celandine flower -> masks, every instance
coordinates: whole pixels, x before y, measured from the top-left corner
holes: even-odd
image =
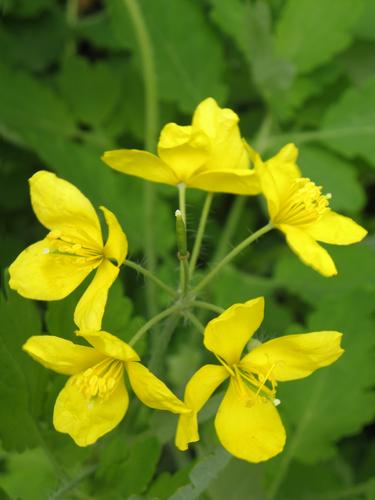
[[[183,183],[189,187],[197,188],[212,192],[220,192],[252,195],[260,192],[258,179],[250,165],[250,157],[248,149],[241,137],[238,125],[239,119],[238,115],[229,109],[219,107],[213,98],[207,98],[199,104],[194,113],[191,126],[180,126],[174,123],[168,123],[162,130],[158,145],[158,157],[148,152],[131,149],[118,150],[106,152],[102,158],[105,163],[111,167],[124,173],[152,181],[172,185]]]
[[[104,207],[100,207],[104,214],[108,227],[108,238],[104,245],[99,220],[91,203],[75,186],[47,171],[39,171],[30,178],[30,191],[33,210],[41,223],[50,230],[44,239],[30,246],[19,255],[9,268],[10,278],[10,287],[26,298],[41,300],[59,300],[70,294],[86,277],[92,270],[97,269],[95,277],[81,298],[75,310],[74,320],[79,328],[85,330],[100,330],[109,288],[117,277],[120,265],[124,262],[128,247],[127,240],[114,214]]]
[[[276,408],[280,402],[276,397],[277,382],[304,378],[317,369],[333,363],[344,351],[340,348],[341,333],[332,331],[317,332],[284,336],[258,345],[241,359],[242,351],[263,320],[264,308],[264,299],[261,297],[242,304],[235,304],[219,316],[208,323],[204,333],[204,346],[218,358],[219,365],[208,364],[199,369],[188,382],[185,392],[185,403],[193,412],[179,417],[176,438],[176,446],[181,450],[186,450],[189,442],[199,441],[197,414],[218,386],[228,378],[229,384],[215,419],[215,426],[218,437],[224,447],[236,457],[252,462],[258,462],[266,460],[281,452],[284,446],[286,437],[284,428]]]
[[[297,171],[279,164],[276,156],[270,161],[263,163],[258,156],[255,162],[261,185],[262,192],[266,199],[270,218],[274,226],[285,234],[289,246],[305,264],[310,266],[323,275],[328,277],[337,274],[335,264],[328,253],[317,241],[331,244],[346,245],[361,241],[366,236],[367,231],[348,217],[343,216],[333,211],[329,207],[330,194],[322,195],[321,187],[314,184],[310,179],[301,177]],[[290,159],[296,159],[299,150],[291,144],[281,151],[289,150]]]
[[[127,344],[109,333],[102,331],[100,332],[79,332],[78,334],[86,339],[93,347],[77,345],[67,340],[48,335],[34,336],[28,339],[23,348],[28,354],[44,366],[57,372],[71,376],[57,398],[54,409],[53,423],[57,431],[69,434],[78,446],[86,446],[95,443],[99,438],[113,429],[123,418],[128,408],[129,398],[124,381],[124,371],[126,371],[133,391],[142,402],[151,408],[179,413],[190,411],[170,390],[141,363],[138,354]]]

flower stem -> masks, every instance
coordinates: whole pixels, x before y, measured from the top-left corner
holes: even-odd
[[[155,325],[165,318],[178,311],[181,310],[181,304],[174,304],[158,314],[145,323],[134,335],[128,343],[132,346],[141,339],[144,334]]]
[[[223,231],[213,258],[213,262],[217,262],[224,257],[225,253],[234,234],[242,212],[246,203],[247,197],[243,196],[237,196],[233,202]]]
[[[262,228],[252,234],[235,247],[219,262],[214,266],[208,274],[201,280],[195,288],[191,291],[192,295],[196,294],[206,287],[210,281],[214,278],[219,271],[234,258],[245,248],[251,244],[257,239],[268,232],[275,226],[270,222]]]
[[[144,86],[145,108],[145,149],[149,151],[154,151],[156,147],[158,120],[158,102],[156,73],[151,40],[141,9],[137,0],[123,0],[131,18],[139,47],[142,69]],[[157,202],[154,187],[151,183],[145,181],[144,188],[144,211],[145,229],[144,250],[148,265],[151,270],[155,270],[156,264],[154,208]],[[156,290],[152,282],[146,282],[146,292],[147,306],[150,313],[154,314],[156,310]]]
[[[124,263],[124,265],[135,270],[136,271],[152,281],[161,288],[172,297],[176,297],[177,293],[176,292],[173,288],[166,284],[150,271],[146,269],[140,265],[134,262],[127,260]]]
[[[179,211],[176,212],[177,222],[176,227],[176,231],[178,251],[178,257],[180,261],[180,281],[179,290],[182,296],[185,296],[187,292],[189,277],[189,268],[188,263],[189,255],[187,250],[186,217],[186,185],[183,183],[178,184],[179,200]]]
[[[199,256],[201,245],[205,230],[207,220],[209,212],[213,198],[213,193],[207,193],[203,207],[199,223],[196,237],[191,257],[189,268],[189,278],[191,279],[194,273],[195,268],[197,260]]]
[[[201,309],[203,309],[215,312],[219,314],[220,314],[224,312],[224,309],[220,307],[210,303],[202,301],[193,301],[191,304],[191,305]]]
[[[194,326],[203,334],[205,329],[204,326],[196,316],[192,313],[188,311],[188,312],[185,313],[185,315]]]

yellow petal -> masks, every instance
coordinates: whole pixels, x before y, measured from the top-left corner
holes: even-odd
[[[74,321],[80,330],[100,330],[109,289],[117,277],[119,272],[119,268],[106,259],[103,259],[92,281],[82,296],[77,305],[74,314]]]
[[[33,209],[40,222],[50,230],[61,231],[65,236],[70,238],[75,243],[80,243],[99,250],[103,244],[100,225],[97,215],[90,201],[72,184],[58,177],[53,173],[45,171],[39,171],[30,178],[30,192]]]
[[[263,401],[249,390],[249,396],[253,395],[253,401],[250,401],[251,406],[246,406],[237,393],[236,387],[233,381],[231,380],[229,387],[223,400],[219,408],[215,421],[215,426],[218,437],[224,448],[236,457],[251,462],[260,462],[271,458],[281,452],[284,446],[286,437],[284,428],[275,406],[268,400]]]
[[[367,234],[366,230],[350,218],[341,215],[328,209],[322,216],[319,221],[307,229],[307,232],[315,239],[327,243],[341,245],[347,245],[361,241]]]
[[[250,158],[246,147],[242,140],[238,126],[239,118],[237,114],[228,108],[220,108],[213,98],[207,98],[199,104],[194,113],[192,124],[194,129],[203,131],[210,138],[211,146],[211,153],[204,166],[204,171],[213,170],[249,169]],[[227,193],[232,191],[223,191]]]
[[[104,254],[107,259],[114,260],[119,267],[123,263],[126,257],[128,250],[128,242],[126,236],[121,227],[115,215],[109,210],[101,205],[100,209],[103,211],[108,227],[108,237],[106,243],[104,247]]]
[[[190,411],[183,402],[178,399],[163,382],[154,375],[144,366],[138,362],[127,362],[126,367],[132,389],[140,401],[147,406],[156,409],[169,411],[173,413],[189,413]]]
[[[260,297],[241,304],[235,304],[225,311],[219,316],[208,323],[204,333],[204,344],[206,348],[222,358],[230,365],[238,362],[245,346],[262,322],[264,314],[264,298]]]
[[[336,267],[328,252],[321,246],[305,231],[296,227],[285,225],[280,225],[279,227],[286,235],[287,242],[289,246],[305,264],[311,267],[324,276],[329,277],[336,275],[337,273]]]
[[[190,379],[185,389],[185,395],[184,399],[187,406],[193,411],[189,414],[185,415],[180,415],[177,428],[175,443],[177,448],[183,451],[187,449],[190,442],[195,442],[199,440],[197,414],[201,409],[216,389],[229,375],[228,371],[221,365],[213,365],[209,364],[200,368]]]
[[[86,277],[89,273],[99,265],[100,259],[89,261],[75,257],[64,255],[60,255],[50,250],[54,243],[48,238],[45,239],[30,246],[23,251],[9,267],[10,278],[9,285],[21,295],[28,298],[39,300],[58,300],[63,298],[70,294]]]
[[[139,361],[140,358],[130,345],[124,342],[116,336],[104,331],[80,331],[76,334],[84,338],[99,352],[108,357],[120,360],[125,362],[130,361]]]
[[[173,185],[178,184],[179,180],[172,169],[156,156],[145,151],[130,149],[124,149],[105,152],[102,159],[106,164],[114,169],[126,174],[142,178],[146,180]]]
[[[275,217],[285,196],[288,192],[291,181],[300,176],[300,172],[295,162],[298,155],[298,151],[294,144],[288,144],[281,149],[276,155],[265,162],[262,161],[259,155],[255,158],[255,170],[259,177],[261,189],[267,201],[268,209],[271,219]]]
[[[196,130],[189,126],[180,126],[174,123],[169,123],[162,129],[158,145],[158,153],[160,157],[175,173],[178,178],[178,182],[187,182],[189,178],[194,172],[198,168],[207,161],[210,153],[210,141],[206,134],[200,130]]]
[[[70,378],[60,393],[56,401],[54,409],[53,422],[57,431],[69,434],[78,446],[87,446],[94,443],[102,436],[116,427],[123,418],[127,410],[129,399],[123,380],[120,381],[114,391],[107,399],[98,397],[88,399],[81,393],[76,384],[76,376]]]
[[[210,192],[218,192],[242,195],[252,195],[259,194],[260,190],[260,185],[258,177],[254,170],[246,169],[231,170],[226,171],[222,170],[217,170],[206,171],[204,169],[199,171],[185,183],[190,187],[201,189]]]
[[[63,374],[70,375],[76,374],[94,365],[104,359],[103,355],[92,348],[74,344],[70,341],[58,337],[46,335],[40,336],[33,336],[29,338],[22,348],[34,359],[47,368]]]
[[[343,334],[333,331],[324,331],[304,334],[295,334],[273,339],[257,346],[241,360],[240,366],[246,370],[259,373],[265,376],[268,374],[271,379],[282,381],[304,378],[317,369],[331,364],[339,358],[344,351],[339,345]]]

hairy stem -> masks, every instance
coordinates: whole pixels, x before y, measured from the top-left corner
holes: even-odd
[[[198,227],[196,238],[194,244],[190,262],[189,269],[189,278],[191,279],[193,275],[199,255],[204,234],[208,216],[212,202],[213,198],[213,193],[207,193],[203,207]]]
[[[131,261],[127,260],[124,262],[124,266],[131,268],[141,274],[146,278],[150,279],[152,281],[172,297],[176,297],[177,294],[175,290],[161,280],[154,274],[140,265]]]

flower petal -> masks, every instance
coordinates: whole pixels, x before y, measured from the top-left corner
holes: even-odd
[[[201,409],[216,389],[229,375],[228,371],[223,366],[207,364],[200,368],[190,379],[185,389],[185,404],[193,411],[188,414],[184,414],[179,416],[175,441],[176,447],[183,451],[187,449],[190,442],[195,442],[199,440],[197,414]]]
[[[160,157],[174,172],[179,182],[183,182],[187,183],[189,178],[201,165],[207,161],[210,153],[210,141],[206,134],[200,130],[196,130],[190,126],[180,126],[174,123],[169,123],[162,129],[158,145],[158,153]]]
[[[76,377],[71,377],[66,384],[60,393],[55,403],[53,421],[56,430],[60,432],[69,434],[78,446],[87,446],[94,443],[102,436],[116,427],[123,418],[127,411],[129,400],[128,394],[123,380],[120,381],[114,391],[107,399],[98,397],[88,399],[81,393],[76,384]]]
[[[102,159],[106,164],[114,169],[126,174],[142,178],[150,181],[174,185],[178,184],[179,180],[171,168],[156,156],[145,151],[130,149],[124,149],[120,150],[117,150],[105,152]]]
[[[103,244],[100,225],[96,212],[91,203],[74,185],[50,172],[44,171],[39,171],[30,178],[30,192],[33,209],[40,222],[46,227],[51,230],[60,231],[75,243],[79,243],[100,250]]]
[[[264,162],[263,162],[258,154],[255,160],[255,170],[259,177],[262,192],[266,199],[270,216],[272,220],[279,210],[280,204],[288,190],[291,181],[300,175],[300,171],[296,164],[296,160],[298,155],[298,151],[294,144],[286,144],[276,155]]]
[[[127,362],[126,367],[130,383],[133,390],[140,401],[147,406],[156,409],[169,411],[173,413],[189,413],[190,411],[183,402],[178,399],[163,382],[154,375],[144,366],[138,362]]]
[[[330,365],[340,357],[344,351],[340,346],[342,334],[335,331],[323,331],[303,334],[295,334],[273,339],[257,346],[241,360],[240,366],[248,371],[257,372],[272,379],[283,381],[298,379],[306,377],[319,368]]]
[[[254,170],[247,169],[229,170],[228,171],[220,170],[205,171],[205,169],[199,171],[185,183],[190,187],[201,189],[211,192],[218,192],[242,195],[254,195],[260,193],[260,185],[258,177]]]
[[[260,297],[241,304],[234,304],[215,319],[211,320],[206,327],[204,334],[204,344],[207,349],[224,359],[227,364],[231,365],[238,362],[245,346],[262,322],[264,314],[264,298]]]
[[[80,331],[76,334],[84,338],[99,352],[108,357],[120,360],[125,362],[130,361],[139,361],[140,358],[130,345],[110,333],[103,331]]]
[[[57,254],[50,250],[52,243],[49,237],[26,248],[16,259],[9,268],[10,277],[9,286],[23,296],[31,299],[42,300],[59,300],[70,294],[86,277],[89,273],[99,265],[100,260],[93,260],[89,262],[80,258]]]
[[[235,385],[231,379],[229,387],[219,408],[215,421],[215,426],[218,437],[224,448],[236,457],[251,462],[260,462],[271,458],[281,452],[284,446],[286,437],[284,428],[278,413],[274,405],[268,400],[263,401],[255,396],[250,390],[249,393],[253,395],[253,404],[247,407],[240,398]]]
[[[286,235],[287,242],[289,246],[303,262],[324,276],[329,277],[336,275],[337,273],[336,267],[328,252],[321,246],[305,231],[299,228],[287,225],[280,225],[279,227]]]
[[[109,210],[101,205],[100,209],[102,210],[105,217],[109,232],[108,233],[108,237],[106,243],[104,247],[104,254],[106,258],[115,260],[119,267],[124,261],[126,257],[128,250],[128,242],[126,236],[121,227],[115,215]]]
[[[323,215],[319,221],[305,230],[316,240],[331,244],[343,245],[347,245],[361,241],[367,234],[366,230],[350,218],[339,214],[331,210],[327,210]]]
[[[104,356],[93,348],[74,344],[70,341],[55,336],[45,335],[33,336],[28,339],[22,348],[34,359],[47,368],[66,375],[71,375],[79,373],[94,365],[104,359]]]
[[[247,149],[241,137],[238,125],[239,121],[239,117],[235,112],[228,108],[220,108],[215,100],[211,97],[204,100],[199,104],[194,113],[192,123],[194,129],[203,131],[210,138],[211,148],[211,153],[207,161],[204,166],[204,171],[209,170],[218,170],[249,169],[250,159]],[[232,191],[223,191],[227,193]]]
[[[82,296],[77,305],[74,314],[74,321],[80,330],[100,330],[109,289],[117,277],[119,272],[119,268],[113,264],[107,259],[103,259],[92,281]]]

